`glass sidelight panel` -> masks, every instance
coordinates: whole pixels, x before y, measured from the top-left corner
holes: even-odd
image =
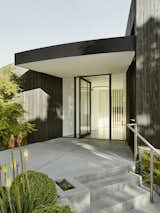
[[[113,74],[112,77],[112,116],[112,134],[112,139],[123,140],[127,139],[126,138],[126,74],[124,73],[120,73],[122,74]]]
[[[87,135],[91,133],[91,83],[88,81],[82,78],[80,78],[80,137]]]

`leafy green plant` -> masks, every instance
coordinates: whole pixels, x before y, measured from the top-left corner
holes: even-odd
[[[1,183],[0,185],[0,212],[5,213],[7,213],[9,204],[8,205],[7,193],[4,187],[2,187]]]
[[[9,138],[11,134],[15,134],[13,135],[17,137],[20,131],[24,139],[25,138],[26,138],[29,132],[30,133],[36,130],[34,125],[28,122],[24,122],[22,118],[25,112],[22,106],[18,101],[18,97],[20,94],[21,90],[18,82],[17,79],[12,71],[13,71],[14,67],[13,66],[9,66],[4,68],[0,69],[0,149],[7,148]]]
[[[60,206],[46,205],[42,205],[40,206],[33,211],[32,213],[73,213],[69,207],[67,206]]]
[[[21,162],[21,169],[22,173],[19,174],[17,165],[19,165],[17,160],[14,159],[14,154],[15,140],[14,135],[11,135],[9,141],[9,146],[11,154],[11,169],[13,176],[13,182],[8,175],[8,165],[6,164],[0,165],[0,213],[27,213],[38,212],[73,213],[68,206],[57,207],[53,205],[55,204],[57,199],[57,194],[56,185],[54,181],[46,175],[42,173],[34,171],[27,171],[28,152],[27,150],[23,151],[20,146],[21,146],[23,138],[21,134],[19,134],[16,141],[18,145],[20,158]]]
[[[143,154],[142,152],[141,161],[141,172],[142,176],[145,181],[145,182],[150,183],[150,153],[148,152],[144,152]],[[153,167],[154,169],[154,183],[160,186],[160,157],[155,154],[154,157]]]
[[[27,172],[16,177],[12,184],[11,189],[11,196],[14,206],[14,207],[17,211],[17,213],[20,205],[22,210],[23,208],[23,212],[30,212],[38,206],[42,204],[44,205],[49,204],[55,204],[57,197],[57,193],[55,184],[53,180],[51,179],[46,175],[42,173],[33,171],[27,171]],[[19,200],[19,203],[17,203],[17,200]]]

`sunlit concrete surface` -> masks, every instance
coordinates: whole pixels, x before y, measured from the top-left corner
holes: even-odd
[[[29,158],[27,168],[37,170],[48,174],[51,178],[68,177],[75,177],[92,172],[101,172],[104,170],[110,170],[108,169],[124,166],[130,167],[132,164],[132,154],[127,144],[123,141],[116,141],[110,142],[105,140],[85,139],[62,138],[58,138],[49,141],[27,145],[22,149],[28,149],[29,153]],[[6,163],[10,163],[10,159],[9,150],[0,152],[0,164]],[[19,161],[18,149],[14,149],[15,157]]]
[[[24,151],[26,148],[29,152],[28,169],[32,169],[46,173],[53,179],[60,179],[65,178],[71,182],[75,187],[75,189],[67,192],[67,194],[63,192],[59,199],[60,204],[65,204],[70,205],[74,212],[81,213],[118,213],[130,213],[144,213],[142,212],[151,213],[149,212],[158,213],[160,207],[157,203],[153,205],[150,202],[150,195],[149,191],[139,187],[139,177],[127,171],[133,166],[133,156],[127,144],[123,141],[114,141],[110,142],[105,140],[85,139],[61,138],[33,144],[23,147]],[[10,150],[0,152],[0,164],[7,163],[10,165]],[[19,160],[18,150],[15,149],[14,154],[15,158]]]

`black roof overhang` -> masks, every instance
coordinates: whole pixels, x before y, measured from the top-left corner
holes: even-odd
[[[60,58],[78,56],[95,54],[104,53],[116,52],[129,51],[134,51],[135,49],[135,36],[125,36],[127,37],[122,37],[103,39],[93,40],[77,42],[58,45],[47,47],[32,50],[21,52],[15,54],[15,65],[18,65],[26,63],[44,60]]]

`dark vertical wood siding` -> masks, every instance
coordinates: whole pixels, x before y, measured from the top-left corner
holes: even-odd
[[[25,116],[31,121],[36,124],[37,131],[29,135],[28,141],[31,143],[31,142],[35,142],[42,141],[54,138],[61,137],[62,135],[62,80],[63,79],[52,76],[44,74],[29,70],[29,71],[24,74],[21,79],[21,84],[24,91],[22,97],[23,95],[23,103],[25,107],[30,113],[30,114]]]
[[[136,63],[135,59],[134,59],[127,72],[126,96],[127,100],[126,113],[126,120],[127,124],[132,122],[129,120],[132,119],[136,119]],[[133,145],[134,143],[133,134],[127,127],[127,141],[132,150],[133,150],[134,146]]]
[[[160,0],[137,0],[136,9],[136,29],[137,39],[136,62],[136,67],[137,71],[136,76],[136,110],[138,126],[140,132],[154,145],[158,148],[160,148]]]

